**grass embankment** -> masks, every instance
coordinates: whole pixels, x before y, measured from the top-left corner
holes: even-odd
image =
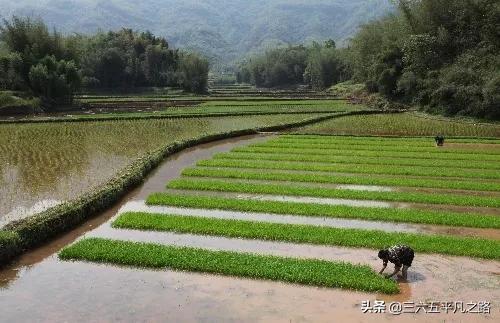
[[[341,218],[371,220],[411,223],[429,224],[479,228],[500,228],[500,217],[468,213],[444,212],[409,209],[357,207],[338,205],[331,205],[291,202],[247,200],[218,197],[184,195],[182,194],[156,193],[149,196],[147,200],[147,205],[161,205],[166,206],[230,210],[245,212],[253,212],[307,216]]]
[[[491,179],[500,179],[500,172],[497,170],[492,170],[488,169],[484,170],[449,168],[442,169],[425,167],[413,166],[377,165],[353,164],[332,164],[334,163],[325,164],[305,162],[279,161],[257,160],[248,160],[244,159],[236,160],[217,159],[213,160],[202,160],[197,163],[198,166],[243,168],[264,169],[289,170],[352,173],[380,174],[395,175],[428,176],[466,178]]]
[[[361,247],[377,249],[396,244],[409,244],[417,252],[445,254],[459,256],[466,256],[490,259],[500,259],[500,241],[473,238],[436,235],[426,235],[397,232],[393,233],[375,230],[368,230],[322,227],[310,225],[298,225],[208,218],[187,216],[130,212],[122,214],[113,224],[114,228],[162,231],[239,238],[289,242],[351,247]]]
[[[350,164],[383,165],[408,166],[457,168],[472,169],[495,169],[500,171],[500,162],[494,161],[478,161],[472,164],[470,161],[456,160],[422,159],[370,157],[347,156],[309,155],[304,155],[276,153],[256,153],[232,152],[230,153],[220,153],[215,155],[213,159],[236,159],[259,160],[284,161],[313,162],[319,163]]]
[[[329,147],[322,143],[318,143],[274,142],[270,141],[263,143],[257,143],[250,146],[251,147],[262,147],[285,148],[302,148],[309,149],[313,148],[328,149],[363,151],[385,151],[408,152],[428,152],[433,153],[437,152],[440,154],[472,154],[491,155],[495,155],[500,158],[500,150],[494,150],[488,147],[483,147],[475,149],[461,148],[451,148],[423,147],[407,146],[403,144],[400,144],[392,146],[359,145],[343,144],[336,144]]]
[[[468,154],[442,154],[438,151],[430,152],[410,152],[388,151],[368,150],[345,150],[334,148],[322,147],[324,148],[282,148],[259,146],[261,147],[254,147],[248,146],[246,147],[238,147],[232,150],[234,152],[259,153],[274,153],[306,155],[310,155],[347,156],[371,157],[392,158],[414,158],[421,159],[444,160],[461,160],[474,162],[489,161],[500,162],[500,156],[496,155]]]
[[[155,244],[139,243],[99,239],[86,239],[64,249],[58,256],[64,260],[82,260],[152,268],[162,268],[219,274],[231,276],[270,280],[324,287],[333,287],[391,294],[398,292],[398,286],[394,281],[385,279],[366,266],[310,259],[299,259],[221,251],[213,251],[195,248],[164,246]]]
[[[184,169],[181,175],[192,177],[201,177],[224,178],[255,180],[286,181],[312,183],[342,184],[359,185],[370,185],[404,187],[448,189],[483,191],[500,191],[500,184],[470,180],[466,181],[457,180],[425,179],[390,177],[357,176],[333,175],[321,173],[315,173],[311,172],[305,173],[290,172],[277,170],[267,170],[264,172],[251,169],[237,169],[197,167]]]
[[[384,192],[362,191],[314,187],[292,184],[277,184],[238,182],[231,182],[211,179],[203,180],[189,179],[183,178],[171,181],[167,187],[173,189],[230,192],[263,194],[297,196],[305,196],[327,198],[391,201],[451,205],[485,207],[500,207],[500,199],[497,197],[487,197],[464,195],[442,194],[415,193],[407,192]]]
[[[0,230],[0,269],[3,265],[2,261],[4,260],[6,261],[11,259],[22,251],[22,246],[21,241],[19,235],[14,232]]]

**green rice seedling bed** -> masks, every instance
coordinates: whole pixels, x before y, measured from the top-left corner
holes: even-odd
[[[391,136],[361,136],[339,135],[311,135],[289,134],[283,134],[278,138],[287,141],[307,141],[326,143],[338,141],[343,141],[354,142],[358,141],[363,142],[375,142],[381,145],[389,145],[398,144],[402,142],[408,145],[428,145],[429,143],[434,144],[434,136],[397,136],[399,137]],[[483,144],[500,144],[500,139],[486,138],[450,137],[452,138],[446,138],[445,143]]]
[[[149,243],[139,243],[93,238],[80,241],[61,251],[59,257],[64,260],[79,260],[151,268],[167,268],[177,270],[208,273],[239,277],[277,281],[322,287],[350,289],[371,292],[380,292],[390,294],[397,293],[399,289],[396,283],[377,274],[368,266],[311,259],[300,259],[221,251],[215,251],[193,248],[168,246]]]
[[[403,244],[410,245],[417,252],[432,253],[493,259],[500,259],[500,241],[465,237],[459,237],[439,235],[427,235],[384,231],[322,227],[310,225],[298,225],[222,219],[162,214],[136,213],[124,213],[112,224],[115,228],[143,230],[168,231],[172,232],[249,239],[253,239],[324,245],[371,248],[378,249],[397,244]]]
[[[467,149],[435,147],[417,147],[400,145],[388,146],[366,145],[361,145],[339,144],[330,145],[311,143],[284,143],[268,141],[270,142],[252,144],[250,147],[262,147],[285,148],[326,149],[364,151],[387,151],[410,152],[429,152],[433,153],[437,152],[441,154],[470,154],[493,155],[500,157],[500,151],[489,148]]]
[[[147,205],[158,205],[180,207],[230,210],[244,212],[270,213],[275,214],[357,219],[410,223],[430,224],[463,227],[486,228],[500,229],[500,217],[469,213],[465,213],[411,209],[387,208],[355,207],[340,205],[332,205],[292,202],[248,200],[207,196],[196,196],[185,194],[157,193],[148,196]]]
[[[358,156],[316,155],[277,153],[256,153],[233,152],[229,153],[222,153],[214,155],[214,159],[236,159],[259,160],[282,161],[314,162],[321,163],[335,163],[358,164],[381,165],[410,166],[431,167],[436,168],[440,167],[449,168],[490,169],[496,169],[500,171],[500,162],[488,161],[478,161],[472,164],[470,161],[456,160],[434,160],[428,159],[406,158],[360,157]]]
[[[431,147],[436,148],[436,146],[434,138],[388,138],[341,136],[326,136],[310,137],[288,136],[282,136],[268,141],[274,143],[299,144],[307,144],[336,145],[373,146],[380,147],[378,146],[417,147]],[[461,140],[446,139],[444,149],[448,149],[450,147],[454,147],[454,144],[459,144],[464,146],[460,148],[466,148],[472,150],[485,149],[479,145],[487,144],[489,148],[500,152],[500,141],[491,139],[485,139],[469,140],[465,139]]]
[[[295,182],[318,183],[344,184],[359,185],[391,186],[402,187],[416,187],[446,189],[481,191],[500,191],[500,183],[495,183],[483,182],[471,180],[467,181],[432,179],[423,179],[392,177],[356,176],[331,175],[323,173],[312,173],[314,172],[303,173],[269,170],[263,172],[259,170],[247,169],[210,168],[200,167],[195,168],[187,168],[182,172],[182,176],[199,177],[226,178],[254,180],[289,181]]]
[[[447,168],[442,169],[416,166],[373,165],[355,164],[327,164],[285,161],[252,160],[240,159],[242,160],[216,159],[214,160],[202,160],[197,163],[198,166],[213,167],[226,167],[243,168],[266,169],[309,171],[335,172],[344,173],[355,173],[378,174],[396,175],[429,176],[463,178],[492,179],[500,179],[500,173],[496,170],[485,169],[477,170],[473,169]]]
[[[220,180],[199,180],[188,178],[181,178],[170,182],[167,187],[173,189],[211,191],[246,193],[297,196],[305,196],[327,198],[354,199],[363,200],[375,200],[395,202],[405,202],[435,204],[484,207],[500,207],[500,199],[497,197],[470,196],[447,194],[412,193],[408,192],[384,192],[362,191],[313,187],[294,184],[295,183],[284,184],[250,183],[241,181],[231,182]]]
[[[408,152],[386,151],[377,151],[340,149],[320,148],[287,148],[265,147],[238,147],[231,150],[234,152],[261,153],[281,153],[285,154],[310,155],[346,156],[372,157],[395,158],[413,158],[420,159],[443,160],[458,160],[471,161],[471,163],[475,163],[478,161],[493,161],[500,162],[500,156],[496,155],[470,154],[454,154],[450,153],[446,154],[442,154],[438,151],[434,152]]]

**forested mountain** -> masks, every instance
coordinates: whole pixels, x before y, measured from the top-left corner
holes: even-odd
[[[99,30],[119,29],[125,27],[140,30],[149,30],[157,35],[165,37],[173,46],[196,50],[206,55],[214,61],[229,62],[246,54],[279,44],[292,44],[307,43],[313,40],[333,39],[339,44],[354,34],[359,25],[382,15],[391,10],[392,6],[390,0],[203,0],[46,0],[0,0],[0,14],[5,18],[15,15],[30,15],[39,16],[50,26],[56,26],[60,31],[68,33],[75,32],[89,33]]]

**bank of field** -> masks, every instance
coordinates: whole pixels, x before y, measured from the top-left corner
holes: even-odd
[[[328,121],[322,122],[293,131],[291,132],[305,134],[348,135],[373,135],[377,136],[381,135],[398,136],[434,136],[441,134],[448,136],[487,137],[500,137],[500,124],[484,124],[476,122],[458,121],[456,119],[428,116],[410,112],[408,113],[388,114],[384,114],[368,116],[350,116]]]
[[[157,214],[132,212],[123,214],[112,224],[116,228],[150,231],[166,231],[179,233],[217,236],[233,238],[253,239],[324,245],[381,249],[388,245],[401,244],[411,245],[416,252],[445,254],[459,256],[467,256],[490,259],[500,259],[500,241],[463,237],[459,237],[440,235],[428,235],[405,233],[394,233],[372,230],[334,228],[309,225],[298,225],[222,219],[164,214]]]
[[[256,279],[262,279],[322,287],[333,287],[391,294],[399,291],[397,284],[378,275],[368,266],[356,265],[340,262],[333,262],[310,259],[301,259],[241,253],[159,245],[150,243],[139,243],[99,239],[94,238],[82,240],[71,246],[64,249],[58,256],[63,260],[82,260],[140,267],[145,268],[166,268],[196,272],[201,272]]]

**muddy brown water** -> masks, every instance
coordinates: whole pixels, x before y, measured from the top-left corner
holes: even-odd
[[[291,284],[166,270],[151,270],[78,262],[63,262],[58,260],[56,253],[64,246],[83,236],[101,236],[138,241],[146,241],[220,249],[346,261],[367,264],[377,270],[381,265],[374,250],[341,248],[173,234],[109,229],[110,220],[125,203],[144,200],[151,192],[163,191],[167,181],[178,176],[181,170],[203,158],[209,158],[213,153],[230,150],[234,146],[266,139],[258,136],[222,141],[193,148],[172,156],[147,179],[144,185],[131,192],[114,207],[69,233],[50,243],[23,256],[10,266],[0,271],[0,322],[54,322],[67,321],[78,322],[139,321],[158,322],[171,321],[194,322],[282,322],[299,321],[322,322],[367,322],[383,320],[396,322],[475,321],[496,322],[500,316],[500,262],[433,255],[417,255],[409,274],[408,282],[400,282],[402,293],[392,296],[380,295],[334,289],[306,287]],[[362,301],[376,299],[388,302],[395,301],[425,302],[438,301],[491,302],[491,314],[404,314],[397,316],[389,314],[362,314],[361,306]]]

